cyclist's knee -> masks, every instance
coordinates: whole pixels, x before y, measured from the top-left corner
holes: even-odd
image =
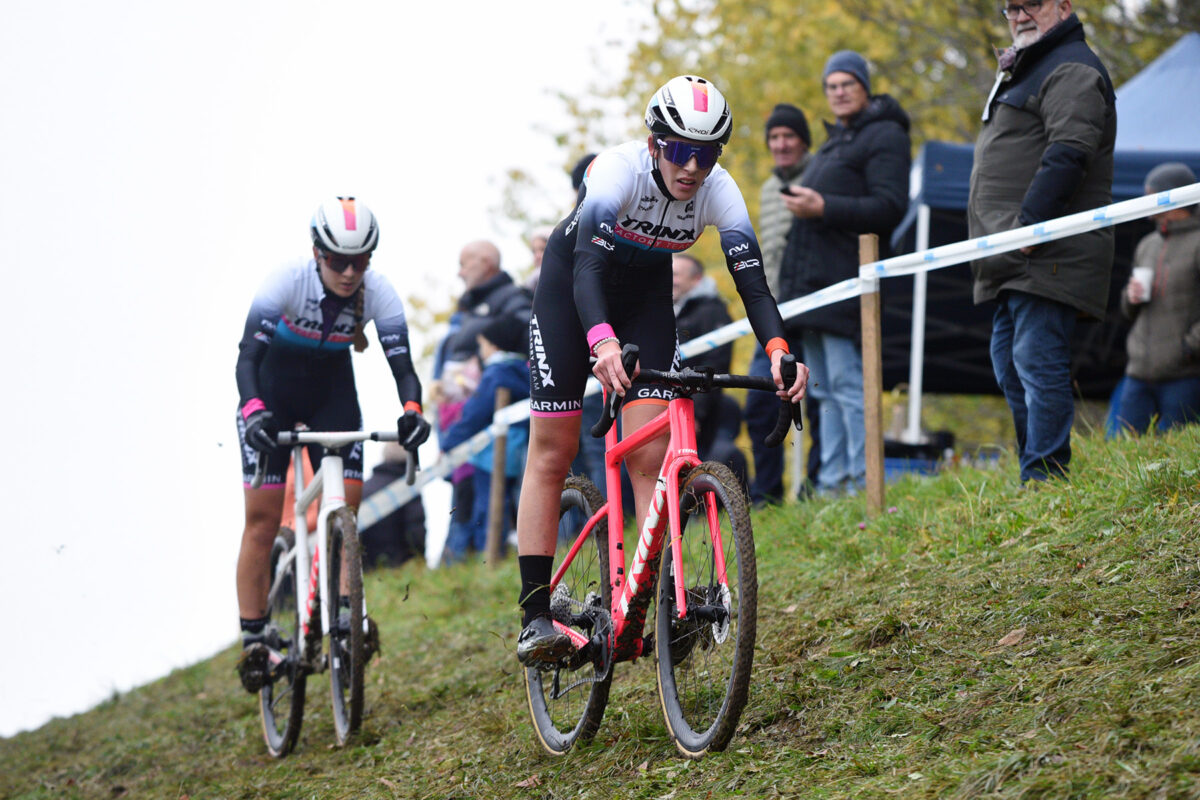
[[[543,435],[532,438],[529,444],[526,473],[540,474],[546,478],[552,479],[561,473],[560,480],[565,477],[578,450],[578,436],[569,436]]]

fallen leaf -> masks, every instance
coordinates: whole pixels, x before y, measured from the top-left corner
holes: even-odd
[[[540,775],[534,774],[525,780],[515,783],[514,786],[522,788],[533,788],[541,785]]]
[[[1018,628],[1011,631],[1003,637],[997,642],[997,646],[1002,647],[1014,646],[1023,640],[1026,632],[1026,628]]]

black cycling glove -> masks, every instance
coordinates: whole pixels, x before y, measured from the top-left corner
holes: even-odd
[[[399,443],[406,449],[412,451],[428,439],[431,431],[431,426],[419,412],[409,409],[397,420],[397,429],[399,437]]]
[[[264,409],[253,411],[246,419],[245,434],[245,441],[249,446],[262,453],[270,453],[276,449],[277,444],[278,427],[274,421],[272,413]]]

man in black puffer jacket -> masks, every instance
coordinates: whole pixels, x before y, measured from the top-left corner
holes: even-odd
[[[780,278],[780,301],[802,296],[859,274],[858,236],[867,233],[878,233],[882,250],[907,209],[911,158],[908,117],[896,100],[885,94],[871,95],[867,63],[860,54],[843,50],[830,57],[823,72],[826,96],[837,123],[825,123],[828,138],[805,169],[801,187],[793,187],[783,200],[795,217],[782,261],[792,266]],[[853,492],[863,485],[865,474],[865,432],[863,412],[860,302],[849,300],[805,313],[788,322],[801,337],[806,362],[811,371],[810,394],[819,401],[821,462],[817,482],[817,493]]]

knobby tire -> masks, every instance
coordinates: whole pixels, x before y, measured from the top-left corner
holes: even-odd
[[[663,548],[656,608],[655,644],[659,695],[668,730],[680,753],[696,759],[711,751],[721,751],[727,746],[737,726],[748,696],[756,631],[757,582],[753,537],[746,497],[734,473],[723,463],[704,462],[683,475],[680,492],[682,568],[688,611],[683,620],[678,619],[672,543],[668,541]],[[706,498],[716,499],[721,542],[727,570],[727,588],[717,580],[715,553],[706,508]]]
[[[564,755],[577,741],[586,742],[594,736],[603,718],[612,678],[611,649],[605,646],[605,653],[583,663],[569,663],[570,658],[550,667],[529,667],[525,669],[525,682],[529,707],[536,734],[545,750],[554,755]],[[553,600],[556,618],[569,624],[564,611],[590,620],[593,630],[577,624],[572,626],[589,636],[595,635],[597,627],[610,635],[606,641],[611,642],[611,589],[609,581],[607,519],[603,516],[594,527],[557,587]],[[586,522],[605,502],[591,480],[582,476],[570,476],[566,482],[561,498],[558,549],[561,556],[554,568],[555,573]]]
[[[349,508],[342,507],[333,512],[329,521],[327,539],[328,586],[327,593],[331,623],[329,642],[330,676],[335,735],[338,746],[344,746],[361,726],[364,702],[364,601],[360,541],[357,533],[355,516]],[[349,599],[349,630],[340,629],[343,595]],[[343,561],[346,566],[347,590],[341,591],[341,574]]]
[[[293,749],[298,739],[302,723],[306,684],[306,673],[299,661],[301,633],[297,595],[298,587],[294,560],[282,561],[294,548],[295,534],[290,528],[282,527],[273,542],[269,563],[271,584],[273,592],[269,606],[269,615],[279,632],[279,640],[270,643],[271,648],[282,656],[282,661],[271,664],[271,676],[259,692],[261,722],[268,752],[275,758],[283,758]]]

